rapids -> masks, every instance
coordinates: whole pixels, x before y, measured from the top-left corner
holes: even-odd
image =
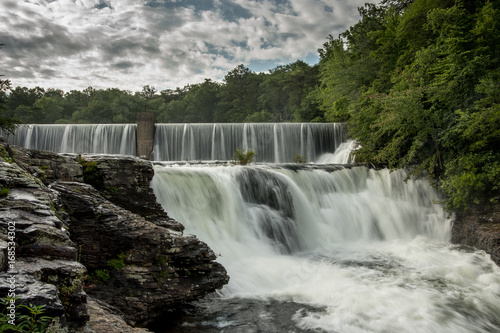
[[[484,252],[449,244],[452,221],[435,202],[440,199],[425,180],[406,180],[404,171],[374,170],[359,166],[271,165],[236,166],[232,165],[157,165],[152,185],[159,201],[170,215],[183,223],[188,231],[209,244],[228,271],[230,282],[221,291],[196,305],[197,309],[171,332],[336,332],[351,333],[384,332],[441,333],[500,332],[500,270]]]

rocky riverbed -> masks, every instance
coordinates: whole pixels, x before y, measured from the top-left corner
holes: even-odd
[[[187,302],[201,298],[226,284],[229,279],[224,268],[215,261],[216,256],[210,248],[194,236],[183,234],[183,225],[169,217],[158,204],[149,184],[154,173],[150,162],[133,157],[93,155],[60,155],[49,152],[10,147],[1,141],[0,146],[0,186],[2,190],[0,198],[0,299],[15,292],[16,304],[45,305],[45,315],[57,318],[58,325],[63,331],[110,332],[141,332],[152,322],[157,323]]]

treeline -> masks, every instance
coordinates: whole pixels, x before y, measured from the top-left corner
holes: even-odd
[[[141,92],[133,92],[114,88],[108,89],[95,89],[90,87],[82,91],[74,90],[67,92],[57,89],[51,89],[19,87],[12,88],[9,93],[2,91],[6,116],[15,118],[25,123],[134,123],[138,112],[154,112],[156,122],[171,123],[252,122],[323,121],[317,105],[309,96],[311,92],[317,84],[318,76],[318,66],[311,66],[300,60],[291,64],[277,67],[267,74],[254,72],[242,65],[237,66],[224,77],[224,81],[220,83],[207,79],[202,83],[189,85],[173,90],[165,90],[158,92],[153,86],[144,86]]]
[[[500,1],[432,0],[385,0],[379,6],[367,5],[360,10],[363,19],[337,38],[331,37],[320,52],[321,60],[319,68],[320,82],[317,99],[327,121],[346,121],[349,125],[350,133],[361,145],[356,159],[374,163],[386,163],[392,168],[412,168],[414,174],[426,174],[448,196],[447,205],[453,209],[467,208],[472,203],[498,202],[500,190]]]

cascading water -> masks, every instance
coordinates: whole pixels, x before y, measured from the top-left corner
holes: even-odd
[[[250,166],[191,164],[157,163],[152,187],[166,211],[185,225],[186,231],[196,235],[212,247],[230,275],[230,283],[215,295],[197,303],[195,312],[185,317],[183,324],[168,332],[298,332],[387,333],[394,332],[429,333],[465,333],[500,332],[500,270],[485,253],[449,244],[451,222],[435,202],[440,200],[424,179],[405,182],[404,171],[372,170],[359,166],[330,164],[352,162],[351,150],[356,144],[351,141],[344,142],[343,126],[339,124],[157,124],[154,153],[156,160],[232,160],[235,148],[256,150],[258,162],[290,162],[297,154],[317,164],[258,165]],[[24,125],[19,128],[16,136],[7,136],[10,144],[65,153],[103,153],[135,155],[136,125]]]
[[[153,156],[156,161],[183,161],[232,160],[236,148],[254,150],[257,154],[256,161],[265,162],[290,162],[298,155],[313,163],[323,154],[333,154],[337,148],[345,139],[344,125],[332,123],[241,123],[239,124],[156,124]],[[136,155],[136,124],[54,125],[21,125],[14,135],[4,135],[10,144],[29,148],[53,151],[59,153],[95,153]]]
[[[263,162],[291,162],[296,155],[304,156],[308,161],[314,161],[322,154],[335,152],[336,148],[345,140],[344,125],[336,123],[240,123],[238,124],[157,124],[155,134],[155,145],[154,152],[155,160],[164,161],[202,160],[232,160],[236,148],[254,150],[257,154],[256,161]]]
[[[336,332],[349,333],[382,332],[441,333],[500,332],[500,270],[485,253],[448,244],[451,222],[439,205],[432,203],[440,199],[425,180],[405,180],[404,171],[373,170],[363,167],[351,167],[311,165],[265,166],[168,166],[156,164],[152,187],[166,211],[185,225],[186,232],[193,233],[210,245],[228,271],[230,282],[216,295],[198,303],[196,312],[186,318],[180,326],[168,332]]]
[[[52,151],[58,153],[84,153],[113,154],[136,155],[136,124],[101,124],[79,125],[43,125],[33,124],[31,125],[21,125],[16,131],[15,135],[6,135],[7,141],[11,144],[27,148]]]

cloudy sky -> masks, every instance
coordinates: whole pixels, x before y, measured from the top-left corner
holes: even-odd
[[[158,91],[201,82],[207,77],[220,82],[226,73],[241,63],[256,72],[265,72],[281,64],[287,64],[299,59],[315,65],[318,61],[317,51],[331,34],[335,37],[359,20],[357,8],[370,0],[134,0],[0,0],[0,43],[6,44],[0,51],[0,72],[16,86],[58,88],[67,91],[74,89],[80,90],[90,86],[97,88],[116,88],[139,91],[147,84],[155,86]]]

